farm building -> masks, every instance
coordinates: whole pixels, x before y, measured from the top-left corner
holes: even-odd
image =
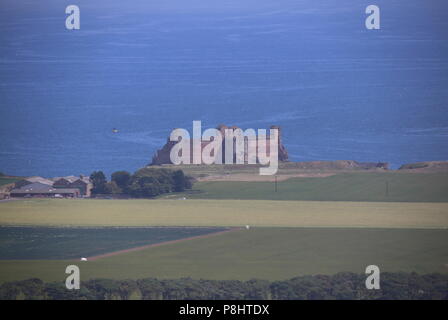
[[[14,186],[16,190],[20,190],[24,187],[36,183],[57,189],[78,189],[80,195],[86,197],[90,197],[91,193],[91,190],[93,186],[88,177],[81,175],[79,177],[75,176],[57,177],[49,179],[37,176],[29,177],[16,182]]]
[[[81,196],[80,190],[76,188],[55,188],[50,185],[38,182],[27,184],[19,188],[14,189],[10,191],[10,196],[13,197],[58,197],[73,198]]]
[[[34,183],[38,183],[45,184],[51,186],[53,185],[53,181],[52,180],[37,176],[32,176],[34,177],[28,177],[19,181],[15,183],[15,188],[20,188],[26,185],[28,185]]]
[[[80,177],[72,176],[53,178],[54,184],[53,182],[53,187],[58,189],[61,188],[63,189],[68,188],[76,188],[80,190],[81,195],[88,197],[90,197],[91,193],[91,190],[93,186],[89,178],[82,175],[78,176]]]

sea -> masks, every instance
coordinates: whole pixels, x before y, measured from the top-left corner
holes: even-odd
[[[174,128],[184,128],[192,132],[192,120],[201,120],[204,129],[223,124],[258,129],[280,126],[284,143],[292,161],[332,160],[383,161],[396,168],[405,163],[448,159],[448,2],[444,0],[318,0],[133,0],[129,1],[109,0],[1,0],[0,5],[0,172],[12,175],[38,175],[47,177],[84,174],[100,169],[109,174],[117,170],[133,171],[148,164],[156,150],[161,148]],[[80,9],[80,30],[66,29],[66,7],[74,4]],[[367,7],[373,4],[380,9],[380,29],[366,29]]]

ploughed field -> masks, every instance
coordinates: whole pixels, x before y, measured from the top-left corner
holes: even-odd
[[[163,242],[172,241],[201,236],[225,230],[224,228],[119,228],[112,227],[92,228],[70,228],[48,227],[0,227],[0,260],[59,259],[79,259],[83,257],[89,257],[126,249],[142,246],[158,244]]]

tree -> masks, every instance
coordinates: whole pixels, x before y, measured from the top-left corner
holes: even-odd
[[[192,189],[193,184],[195,180],[193,177],[189,176],[185,176],[185,189]]]
[[[109,181],[111,182],[107,182],[105,186],[105,192],[102,193],[109,194],[119,194],[123,193],[123,190],[119,187],[115,181]]]
[[[348,272],[331,275],[324,275],[302,276],[291,279],[272,282],[265,280],[251,280],[247,281],[229,280],[197,280],[189,278],[175,279],[150,279],[130,280],[94,279],[82,283],[80,290],[67,290],[61,282],[46,283],[38,279],[31,279],[0,284],[0,300],[46,299],[55,300],[75,300],[80,299],[84,300],[147,299],[224,300],[249,300],[253,299],[296,300],[308,299],[365,300],[387,300],[391,299],[406,300],[447,300],[448,274],[442,274],[392,273],[385,272],[382,275],[382,285],[381,290],[369,290],[364,286],[365,274],[356,274]]]
[[[116,183],[117,186],[123,190],[125,190],[129,185],[131,181],[131,175],[129,172],[125,171],[117,171],[113,173],[111,177],[111,180]]]
[[[140,192],[143,197],[154,197],[162,193],[162,190],[161,185],[158,180],[152,177],[148,177],[144,176],[139,178],[138,183],[140,187]]]
[[[178,170],[174,171],[169,169],[149,168],[142,168],[132,175],[126,171],[117,171],[112,174],[110,182],[107,182],[106,177],[102,171],[96,171],[91,174],[90,178],[93,184],[92,194],[119,194],[124,193],[139,198],[150,198],[155,197],[161,194],[175,192],[181,192],[187,189],[191,189],[194,179],[185,175],[182,170]]]
[[[185,189],[186,181],[185,176],[182,170],[176,170],[178,171],[174,171],[173,175],[174,185],[174,191],[179,192],[183,192]]]
[[[107,190],[107,185],[106,187],[107,180],[105,174],[101,171],[94,171],[90,176],[90,181],[91,179],[93,185],[92,192],[94,194],[101,194],[108,193]]]

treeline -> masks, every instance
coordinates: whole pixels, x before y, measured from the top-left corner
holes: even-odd
[[[188,278],[173,280],[144,279],[140,280],[120,280],[99,279],[82,282],[80,290],[68,290],[63,283],[45,283],[38,279],[32,279],[21,281],[5,283],[0,286],[0,299],[4,300],[29,299],[68,300],[132,300],[136,299],[153,300],[247,300],[360,300],[368,299],[407,300],[424,299],[448,300],[448,275],[436,274],[419,275],[415,273],[381,273],[381,290],[366,290],[365,285],[366,274],[340,273],[332,275],[303,276],[284,281],[278,281],[272,282],[261,280],[239,281],[195,280]]]
[[[181,192],[192,188],[193,178],[186,176],[182,170],[177,170],[149,168],[143,168],[132,174],[126,171],[120,171],[114,172],[111,176],[111,181],[107,181],[105,174],[101,171],[95,171],[90,176],[93,186],[92,192],[93,196],[98,195],[127,195],[138,198],[151,198],[163,194],[173,192]]]

